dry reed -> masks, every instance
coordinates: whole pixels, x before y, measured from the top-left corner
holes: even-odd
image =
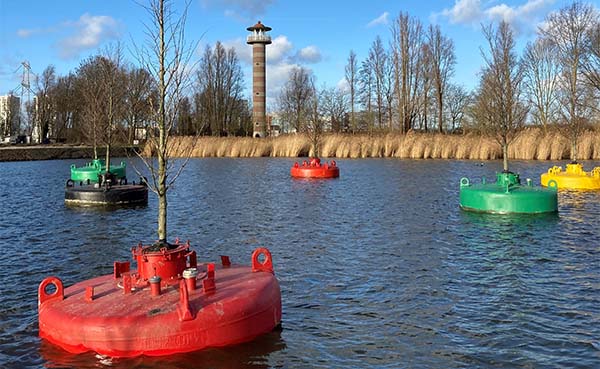
[[[474,133],[459,135],[410,132],[406,134],[365,135],[329,134],[323,136],[320,148],[322,157],[350,158],[387,157],[415,159],[455,159],[488,160],[498,159],[502,157],[500,146],[494,139]],[[293,134],[263,139],[255,139],[247,137],[173,137],[170,142],[169,153],[172,157],[182,157],[191,153],[191,157],[299,157],[313,155],[310,143],[306,136]],[[509,159],[552,160],[569,159],[570,143],[556,130],[543,131],[538,128],[524,128],[509,146]],[[578,142],[578,160],[600,159],[600,131],[588,130],[583,133]],[[149,156],[151,152],[150,144],[143,148],[143,155]]]

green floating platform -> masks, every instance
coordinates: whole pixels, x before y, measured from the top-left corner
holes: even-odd
[[[471,184],[468,178],[462,178],[460,182],[460,206],[462,210],[502,214],[509,214],[513,213],[530,214],[557,212],[558,208],[557,203],[557,186],[556,181],[550,181],[548,188],[534,187],[529,178],[526,185],[522,185],[518,174],[507,172],[496,173],[496,183],[487,183],[484,177],[481,183]]]
[[[82,167],[76,167],[74,163],[71,166],[71,180],[78,182],[85,182],[88,180],[92,183],[97,183],[99,174],[106,172],[106,165],[105,160],[100,159],[96,159]],[[117,179],[126,178],[126,164],[122,162],[118,165],[110,165],[110,171]]]

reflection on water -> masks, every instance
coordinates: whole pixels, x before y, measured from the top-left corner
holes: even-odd
[[[275,270],[283,293],[283,328],[243,345],[159,358],[114,359],[88,354],[72,355],[37,339],[37,284],[48,275],[58,275],[66,285],[112,271],[112,261],[131,259],[130,248],[141,241],[148,243],[155,239],[157,198],[150,194],[148,207],[117,209],[76,209],[64,207],[64,179],[68,175],[69,161],[0,163],[0,200],[4,215],[0,219],[0,244],[5,252],[0,264],[3,273],[0,285],[0,368],[95,368],[99,367],[144,368],[247,368],[484,367],[600,367],[600,193],[559,191],[559,213],[534,216],[489,215],[461,211],[457,203],[460,177],[493,177],[500,162],[422,161],[383,159],[347,160],[340,162],[340,179],[316,181],[290,179],[288,171],[294,160],[264,158],[256,159],[192,159],[169,197],[169,236],[190,240],[201,261],[219,261],[219,255],[229,255],[235,263],[250,263],[251,250],[262,245],[272,250]],[[510,168],[536,183],[549,164],[544,162],[514,162]]]
[[[41,341],[39,352],[45,361],[45,366],[49,368],[72,368],[95,367],[126,368],[194,368],[198,367],[207,368],[256,369],[266,368],[270,367],[269,360],[269,354],[285,349],[285,344],[281,336],[281,328],[276,328],[274,331],[259,337],[253,341],[225,348],[213,348],[197,352],[158,357],[141,357],[124,359],[112,358],[92,353],[88,353],[77,355],[70,354],[45,341]]]

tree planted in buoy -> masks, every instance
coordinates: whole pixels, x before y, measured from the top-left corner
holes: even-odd
[[[524,70],[515,52],[515,43],[512,30],[507,22],[501,21],[496,28],[491,24],[482,28],[489,47],[489,54],[482,53],[486,64],[482,74],[473,110],[473,115],[482,130],[494,138],[502,148],[503,158],[503,171],[497,174],[495,182],[486,183],[485,178],[478,184],[472,184],[467,177],[460,180],[460,207],[465,210],[495,213],[544,213],[557,211],[557,197],[555,184],[551,189],[535,188],[528,178],[527,185],[522,186],[519,175],[509,171],[508,158],[508,148],[525,121],[527,109],[520,101]]]
[[[211,263],[198,263],[196,252],[191,249],[190,243],[167,242],[167,192],[185,166],[187,161],[175,168],[169,160],[169,135],[175,123],[178,107],[188,80],[186,70],[194,48],[187,48],[183,36],[187,6],[181,18],[174,20],[171,3],[165,0],[150,0],[150,5],[145,7],[151,16],[153,27],[146,27],[150,42],[149,50],[140,53],[145,68],[155,74],[157,93],[153,118],[157,135],[150,138],[158,164],[155,168],[152,159],[143,160],[151,174],[151,180],[146,180],[158,196],[159,201],[157,235],[159,240],[151,245],[139,245],[131,250],[138,270],[132,270],[130,261],[115,261],[113,273],[77,283],[65,288],[59,278],[51,276],[43,280],[38,289],[39,336],[74,354],[92,350],[104,355],[127,357],[142,355],[164,355],[235,344],[251,340],[274,329],[281,321],[281,291],[275,276],[270,252],[264,248],[257,248],[251,255],[251,266],[233,265],[228,256],[221,256],[221,267]],[[53,293],[46,289],[51,286],[55,287]]]
[[[168,246],[167,237],[167,193],[188,162],[194,145],[185,148],[184,159],[176,168],[169,159],[169,148],[170,136],[176,123],[178,108],[185,96],[184,92],[190,85],[190,77],[187,70],[195,48],[186,42],[184,33],[188,3],[179,19],[173,19],[174,13],[170,2],[163,0],[151,0],[149,5],[144,7],[150,15],[151,23],[146,26],[148,37],[146,47],[137,51],[138,59],[143,68],[151,74],[156,84],[156,100],[152,106],[151,115],[158,135],[151,129],[147,144],[151,146],[152,158],[140,157],[150,173],[148,187],[158,196],[157,232],[158,238],[157,247]],[[155,166],[154,156],[157,160]]]
[[[521,103],[522,87],[524,71],[515,50],[515,42],[512,29],[508,23],[501,21],[496,28],[491,24],[482,27],[489,47],[489,53],[481,52],[485,62],[482,73],[473,109],[473,115],[480,129],[495,139],[502,149],[503,163],[503,171],[509,172],[508,155],[508,147],[524,124],[528,109]]]

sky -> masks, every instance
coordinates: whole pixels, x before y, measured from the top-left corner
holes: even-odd
[[[519,50],[535,37],[536,31],[548,14],[570,3],[563,0],[453,0],[446,1],[426,0],[344,0],[190,0],[185,34],[188,41],[199,45],[194,58],[199,59],[206,45],[213,45],[218,41],[237,50],[245,76],[246,95],[251,96],[251,46],[246,44],[247,28],[259,21],[273,29],[270,33],[273,43],[267,46],[267,110],[273,109],[275,100],[292,69],[297,66],[308,68],[314,73],[318,87],[344,86],[344,69],[351,49],[357,54],[359,62],[365,59],[372,44],[379,35],[387,46],[391,36],[391,24],[402,11],[420,19],[424,26],[435,24],[455,42],[456,62],[453,81],[470,89],[476,87],[483,60],[481,49],[486,47],[480,24],[504,20],[514,26]],[[134,62],[134,46],[145,43],[144,24],[149,22],[148,14],[139,3],[145,4],[147,0],[28,0],[0,0],[0,96],[20,87],[23,61],[28,61],[34,74],[40,75],[47,66],[54,65],[59,76],[74,71],[83,60],[117,41],[124,45],[126,59]],[[176,10],[182,11],[184,0],[175,0],[173,4]],[[599,0],[588,1],[598,7]]]

